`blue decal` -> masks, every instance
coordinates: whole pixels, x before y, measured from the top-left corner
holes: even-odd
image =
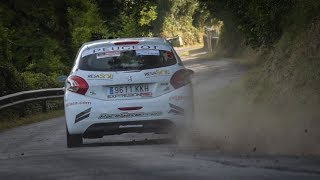
[[[114,90],[113,87],[110,87],[110,94],[114,94]]]

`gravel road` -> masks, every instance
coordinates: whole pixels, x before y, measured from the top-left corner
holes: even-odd
[[[165,136],[150,134],[128,134],[113,136],[109,136],[96,140],[85,140],[83,147],[66,149],[65,125],[63,116],[41,122],[16,128],[0,133],[0,179],[4,180],[9,179],[29,179],[33,180],[38,179],[134,179],[138,180],[145,179],[217,179],[235,179],[239,180],[264,179],[292,180],[299,179],[320,179],[320,161],[314,159],[286,157],[252,157],[226,154],[200,149],[191,145],[183,145],[173,142]],[[204,60],[190,59],[185,62],[185,66],[196,71],[193,80],[195,91],[195,97],[203,96],[210,91],[224,86],[240,77],[245,70],[230,60]]]

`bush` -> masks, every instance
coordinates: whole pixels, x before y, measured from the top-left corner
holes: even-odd
[[[10,94],[24,90],[26,88],[25,86],[25,82],[23,78],[14,67],[12,64],[7,63],[3,63],[1,64],[0,65],[0,87],[1,91],[0,92],[0,96],[4,96],[5,95]]]
[[[241,33],[237,31],[237,30],[233,25],[225,24],[222,27],[221,32],[217,46],[218,50],[217,52],[218,56],[231,57],[236,56],[239,51],[241,51],[243,47],[244,39]]]
[[[25,80],[26,85],[27,89],[31,90],[38,89],[50,88],[59,87],[59,83],[54,77],[45,75],[46,74],[40,73],[25,72],[21,74],[22,76]]]

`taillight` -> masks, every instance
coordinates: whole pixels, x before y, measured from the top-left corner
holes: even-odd
[[[185,69],[181,69],[174,73],[170,80],[171,85],[176,89],[177,89],[190,83],[191,81],[191,76],[193,73],[193,71],[191,70]]]
[[[89,86],[86,81],[82,78],[78,76],[73,76],[69,77],[67,81],[67,85],[66,89],[72,92],[73,92],[84,95],[87,91],[89,87]]]
[[[116,42],[113,44],[118,45],[128,45],[137,44],[140,42],[136,41],[126,41],[122,42]]]

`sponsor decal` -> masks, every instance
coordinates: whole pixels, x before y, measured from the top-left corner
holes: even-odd
[[[121,53],[120,51],[109,51],[105,52],[97,53],[97,59],[109,57],[118,57],[122,54]]]
[[[172,100],[178,101],[181,100],[184,100],[188,98],[188,96],[173,96],[169,98],[170,102]]]
[[[75,123],[76,123],[89,117],[91,109],[92,108],[89,108],[76,115],[75,119]]]
[[[165,46],[151,45],[125,45],[123,46],[112,46],[108,49],[111,51],[132,50],[158,50],[160,49],[164,50],[169,48]]]
[[[90,49],[83,51],[82,56],[82,57],[87,56],[91,54],[96,54],[104,52],[119,51],[137,50],[160,50],[171,51],[170,47],[161,45],[124,45],[120,46],[116,46],[102,47],[98,48]]]
[[[72,102],[66,103],[66,107],[77,105],[91,105],[91,102],[85,101],[81,101],[77,102]]]
[[[141,93],[133,93],[117,94],[111,94],[106,97],[110,98],[118,98],[133,97],[152,97],[152,93],[150,92],[143,92]]]
[[[112,80],[113,78],[113,74],[101,73],[99,74],[90,74],[86,77],[89,79],[102,79],[100,80],[104,79],[103,80],[107,79]]]
[[[171,108],[169,112],[168,111],[169,115],[171,113],[175,115],[182,115],[183,117],[184,113],[184,109],[178,106],[174,105],[170,103],[169,104],[170,108]]]
[[[159,56],[160,55],[160,51],[158,50],[136,50],[136,55],[140,56],[141,55],[148,55]]]
[[[153,112],[138,112],[130,113],[126,112],[118,114],[101,114],[99,117],[99,119],[112,119],[127,118],[144,117],[157,116],[161,116],[163,113],[160,111],[155,111]]]
[[[155,70],[157,71],[147,72],[143,74],[147,77],[160,76],[165,76],[170,75],[170,71],[168,70]]]

